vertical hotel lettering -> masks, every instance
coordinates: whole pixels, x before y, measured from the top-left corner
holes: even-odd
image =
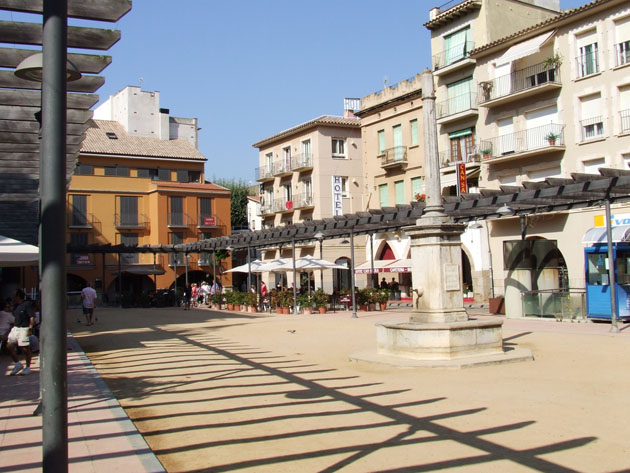
[[[332,191],[333,197],[332,202],[333,206],[332,211],[333,216],[342,215],[343,213],[343,206],[342,195],[343,189],[341,176],[332,176]]]
[[[468,191],[466,175],[466,167],[465,163],[460,163],[456,166],[458,166],[458,195],[469,192]]]

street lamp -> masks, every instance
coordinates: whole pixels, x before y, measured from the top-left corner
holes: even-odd
[[[497,213],[500,215],[504,216],[511,215],[514,213],[514,210],[506,204],[504,204],[499,208],[497,209]]]
[[[324,259],[323,258],[323,240],[325,236],[322,232],[318,232],[313,236],[319,241],[320,255],[320,260]],[[321,270],[320,273],[320,289],[324,290],[323,289],[323,270]]]

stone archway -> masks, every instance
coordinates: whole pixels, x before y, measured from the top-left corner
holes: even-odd
[[[86,279],[78,275],[68,272],[66,277],[67,287],[67,292],[79,292],[85,287],[87,283]]]

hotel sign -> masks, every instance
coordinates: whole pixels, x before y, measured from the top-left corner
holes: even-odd
[[[339,215],[343,215],[343,184],[341,176],[332,176],[332,215],[335,216]]]
[[[466,175],[466,167],[465,163],[460,163],[457,165],[458,181],[458,195],[460,195],[468,192],[467,182]]]

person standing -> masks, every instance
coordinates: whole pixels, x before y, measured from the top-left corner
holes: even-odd
[[[193,283],[191,289],[192,306],[194,309],[197,305],[198,289],[198,288],[196,283]]]
[[[15,364],[9,375],[13,376],[17,374],[23,375],[27,375],[31,373],[30,367],[32,356],[30,346],[30,336],[35,323],[35,319],[31,302],[25,300],[25,294],[23,290],[17,289],[15,295],[15,299],[16,305],[13,314],[15,324],[8,336],[7,348]],[[25,363],[26,367],[19,361],[16,349],[16,343],[25,354]]]
[[[97,297],[96,291],[92,288],[90,283],[88,282],[85,288],[81,291],[81,295],[82,303],[83,313],[86,317],[86,322],[88,326],[94,324],[93,318]]]
[[[183,296],[184,300],[184,310],[189,310],[191,302],[192,290],[191,286],[189,284],[184,286]]]

